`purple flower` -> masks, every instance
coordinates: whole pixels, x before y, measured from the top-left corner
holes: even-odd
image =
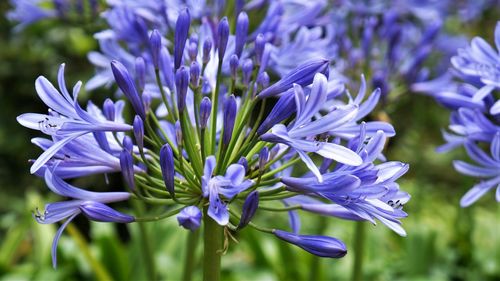
[[[460,204],[463,207],[468,207],[476,201],[487,192],[496,187],[496,201],[500,203],[500,130],[492,140],[490,147],[490,155],[484,152],[476,143],[468,141],[465,144],[466,151],[470,158],[475,161],[478,165],[471,164],[458,160],[453,163],[456,170],[463,174],[474,177],[485,179],[471,188],[461,199]]]
[[[202,214],[199,208],[195,206],[189,206],[185,208],[181,210],[181,211],[177,216],[177,218],[179,225],[186,229],[193,231],[199,228],[199,227],[201,223]]]
[[[52,262],[55,269],[57,262],[57,244],[62,233],[66,227],[78,214],[82,213],[90,219],[97,221],[108,222],[129,223],[135,221],[134,217],[121,213],[105,205],[107,203],[129,200],[130,194],[125,192],[92,192],[83,190],[68,184],[54,174],[51,170],[47,169],[45,173],[45,180],[48,187],[55,193],[61,196],[70,198],[73,200],[51,203],[46,205],[43,213],[37,212],[33,215],[38,222],[44,224],[51,224],[66,219],[57,232],[54,238],[52,246]]]
[[[322,177],[318,169],[312,160],[307,154],[307,152],[314,152],[326,158],[332,159],[345,164],[356,166],[360,165],[362,162],[361,158],[354,152],[340,145],[334,143],[311,140],[305,138],[318,135],[332,130],[339,126],[348,122],[355,118],[357,113],[357,106],[349,105],[342,109],[336,109],[319,119],[311,121],[311,119],[320,109],[326,100],[327,96],[326,87],[327,83],[325,75],[320,74],[316,74],[309,97],[306,102],[303,90],[299,85],[295,84],[295,97],[297,112],[295,120],[289,127],[279,124],[273,126],[270,133],[262,134],[261,139],[271,142],[276,142],[285,144],[295,149],[303,161],[320,182]]]
[[[37,93],[42,100],[52,111],[47,115],[43,114],[29,113],[23,114],[17,117],[17,121],[23,126],[40,131],[46,134],[60,137],[62,137],[49,148],[45,150],[32,165],[30,172],[34,173],[39,169],[53,156],[63,147],[70,142],[90,132],[123,131],[131,130],[132,126],[122,123],[104,120],[97,118],[81,108],[77,101],[79,92],[82,82],[78,82],[73,89],[72,98],[67,90],[64,79],[64,64],[59,68],[58,77],[60,92],[54,88],[54,87],[45,77],[41,76],[36,80],[35,85]]]
[[[229,213],[224,199],[230,200],[236,195],[252,186],[255,183],[251,180],[245,179],[245,168],[239,164],[232,164],[228,167],[224,176],[219,175],[213,176],[214,168],[215,170],[216,160],[214,156],[208,156],[205,163],[204,172],[202,179],[202,191],[205,198],[209,197],[209,204],[208,215],[218,223],[218,224],[223,226],[229,224]],[[221,195],[224,196],[221,200]]]

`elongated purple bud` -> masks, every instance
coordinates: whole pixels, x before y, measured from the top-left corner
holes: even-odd
[[[227,145],[230,141],[233,131],[236,116],[237,106],[236,101],[234,95],[230,95],[226,100],[224,104],[224,113],[223,122],[224,126],[223,139],[223,143]]]
[[[191,64],[190,71],[190,82],[193,87],[196,88],[199,86],[199,80],[201,71],[199,63],[197,61],[193,61]]]
[[[217,39],[218,55],[219,61],[222,61],[224,57],[228,41],[229,33],[229,26],[228,21],[226,17],[224,17],[219,23],[217,33]]]
[[[242,208],[242,213],[238,227],[238,229],[241,229],[245,227],[251,220],[255,214],[258,208],[259,202],[259,193],[256,191],[252,191],[246,198]]]
[[[125,184],[129,187],[130,190],[135,190],[134,171],[134,166],[131,151],[126,150],[122,150],[119,157],[121,170]]]
[[[103,113],[107,120],[112,121],[116,120],[115,119],[115,107],[113,101],[110,99],[108,98],[104,101],[103,106]]]
[[[253,67],[253,63],[251,59],[246,59],[243,63],[242,67],[243,79],[243,84],[246,86],[248,86],[252,75]]]
[[[233,54],[234,55],[231,55],[229,63],[230,67],[230,71],[231,77],[234,81],[236,79],[237,71],[239,64],[239,60],[237,55]]]
[[[144,125],[142,119],[137,115],[136,115],[133,122],[133,130],[135,139],[141,153],[143,152],[144,142]]]
[[[268,87],[269,85],[270,78],[268,74],[264,71],[265,72],[260,73],[257,78],[257,83],[260,89],[264,89]]]
[[[196,42],[190,41],[188,47],[188,54],[191,61],[195,61],[197,56],[198,50],[198,44]]]
[[[210,61],[210,54],[212,47],[212,42],[210,39],[206,39],[203,44],[203,52],[202,61],[205,65],[206,64]]]
[[[267,164],[269,157],[269,151],[268,147],[265,147],[260,151],[259,156],[259,171],[262,173],[264,170],[266,164]]]
[[[123,139],[123,144],[122,142],[123,148],[123,149],[130,152],[131,154],[133,150],[133,143],[132,139],[128,136],[125,136]]]
[[[238,14],[235,33],[235,54],[240,58],[246,41],[248,31],[249,21],[248,16],[245,11]]]
[[[113,60],[111,64],[112,71],[116,82],[121,90],[125,95],[131,103],[135,111],[139,116],[145,120],[146,116],[142,101],[140,97],[134,84],[133,80],[130,75],[126,68],[119,61]]]
[[[210,116],[212,104],[211,105],[211,101],[208,97],[204,97],[201,102],[200,105],[200,128],[202,129],[206,128],[207,123]]]
[[[175,195],[175,185],[174,183],[175,175],[174,158],[172,149],[169,144],[164,144],[160,150],[160,165],[164,182],[167,190],[173,198]]]
[[[146,65],[144,59],[141,57],[137,57],[135,61],[135,66],[137,83],[139,90],[139,92],[143,92],[144,88],[145,88],[146,74]]]
[[[91,220],[101,222],[106,222],[127,223],[134,222],[135,218],[134,217],[117,211],[102,203],[94,201],[84,201],[79,207],[83,214]]]
[[[161,44],[162,37],[159,31],[155,29],[151,34],[150,37],[149,42],[149,46],[151,51],[153,64],[156,70],[159,66],[159,61],[160,53],[162,46],[162,42]]]
[[[245,169],[245,172],[249,171],[248,170],[248,162],[246,158],[245,157],[241,157],[238,161],[238,164],[242,165]]]
[[[257,130],[257,135],[261,135],[265,133],[270,129],[276,124],[284,120],[296,111],[294,96],[294,92],[292,88],[286,92],[286,93],[282,95],[276,104],[266,118],[261,124]]]
[[[315,75],[318,73],[322,73],[327,75],[328,71],[329,61],[325,59],[316,59],[307,62],[299,66],[290,72],[274,84],[260,92],[257,97],[261,98],[261,99],[280,94],[286,91],[291,88],[294,83],[302,86],[306,86],[311,84]]]
[[[175,29],[174,42],[174,66],[176,71],[180,67],[185,46],[190,26],[190,20],[191,22],[189,11],[188,9],[183,9],[179,14],[177,20]]]
[[[266,43],[266,40],[263,34],[258,34],[255,40],[255,56],[257,65],[260,65],[262,60],[263,55]]]
[[[167,48],[163,46],[160,51],[159,66],[161,73],[163,74],[163,78],[169,89],[173,90],[174,80],[175,79],[174,72],[172,68],[171,56],[170,55]]]
[[[183,67],[180,67],[176,74],[176,82],[177,100],[177,104],[179,112],[183,112],[185,108],[187,91],[189,84],[189,71],[186,67],[182,66]]]
[[[274,230],[273,232],[275,236],[282,240],[295,245],[317,256],[323,257],[336,258],[341,258],[346,255],[347,251],[345,244],[341,241],[335,238],[326,236],[312,235],[299,235],[280,230]]]
[[[193,231],[199,228],[199,227],[201,223],[202,214],[199,208],[195,206],[189,206],[185,208],[181,210],[181,211],[177,216],[177,218],[179,225],[186,229]]]

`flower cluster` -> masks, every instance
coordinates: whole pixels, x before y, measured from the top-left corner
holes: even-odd
[[[19,23],[14,29],[16,31],[20,31],[32,24],[42,20],[51,19],[60,19],[65,20],[73,17],[76,18],[80,18],[84,17],[86,11],[86,7],[88,4],[89,13],[93,16],[97,15],[99,7],[99,1],[95,0],[75,0],[77,1],[69,0],[9,0],[14,9],[7,13],[7,18],[12,21]]]
[[[35,82],[37,94],[49,108],[48,114],[27,113],[18,117],[19,124],[51,136],[32,139],[44,152],[32,163],[31,172],[44,177],[51,191],[72,200],[46,205],[45,212],[34,215],[40,223],[51,223],[66,219],[56,236],[53,246],[54,266],[57,241],[68,222],[81,212],[90,220],[123,223],[157,220],[176,215],[180,226],[193,231],[202,225],[214,222],[227,230],[226,234],[240,231],[248,226],[273,235],[318,256],[337,258],[346,255],[346,246],[339,239],[318,235],[302,235],[296,217],[298,210],[355,221],[381,222],[401,235],[406,235],[399,220],[407,216],[402,207],[411,197],[400,189],[396,182],[408,169],[408,165],[397,161],[387,161],[382,153],[387,139],[396,133],[390,124],[378,121],[363,122],[364,118],[374,109],[381,97],[379,88],[368,95],[365,79],[362,75],[358,93],[353,97],[343,84],[329,75],[330,60],[320,57],[307,58],[289,71],[280,71],[277,77],[267,72],[275,70],[271,53],[277,46],[272,39],[273,24],[268,17],[251,34],[248,17],[244,9],[252,9],[251,5],[241,6],[235,18],[233,35],[228,19],[202,15],[196,10],[183,9],[159,19],[153,12],[156,6],[144,8],[127,1],[104,13],[111,28],[96,35],[101,44],[101,53],[92,53],[88,56],[98,67],[96,76],[87,83],[87,89],[107,84],[119,87],[119,101],[106,100],[101,107],[89,102],[85,109],[78,103],[78,95],[82,82],[77,82],[70,96],[64,78],[64,65],[60,67],[57,90],[45,77],[39,77]],[[121,172],[126,188],[123,192],[101,193],[86,191],[67,184],[66,179],[114,172]],[[125,200],[138,200],[151,205],[160,205],[165,212],[151,217],[135,217],[118,212],[106,204]],[[259,212],[289,212],[292,219],[291,232],[260,225],[258,221]],[[124,112],[133,112],[133,119],[126,118]]]
[[[444,138],[448,142],[437,150],[444,152],[463,146],[466,150],[468,155],[477,164],[471,164],[458,160],[454,162],[455,169],[463,174],[483,179],[471,189],[462,197],[461,205],[465,207],[472,204],[491,189],[496,188],[496,200],[500,202],[500,70],[500,22],[497,22],[494,35],[496,50],[483,39],[479,37],[474,38],[466,48],[459,49],[457,55],[451,59],[454,77],[450,73],[432,81],[416,85],[416,89],[430,93],[437,101],[452,111],[450,119],[449,132],[444,132]]]

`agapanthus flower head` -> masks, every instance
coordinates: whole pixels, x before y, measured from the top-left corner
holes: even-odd
[[[455,69],[439,78],[429,82],[416,84],[416,89],[434,96],[438,102],[451,110],[449,132],[445,131],[443,135],[447,143],[438,148],[438,152],[446,152],[458,147],[464,147],[469,157],[476,163],[472,164],[458,160],[453,162],[455,169],[465,175],[480,178],[480,182],[472,187],[462,198],[460,202],[461,206],[466,207],[472,204],[488,191],[496,187],[499,183],[498,172],[500,168],[497,160],[499,151],[500,119],[500,102],[498,94],[500,90],[500,71],[498,67],[500,60],[500,21],[495,25],[494,39],[497,51],[483,39],[476,36],[467,47],[458,50],[456,55],[450,61]],[[496,200],[500,201],[499,191],[497,187]]]
[[[340,258],[346,254],[345,244],[333,237],[298,234],[298,210],[322,214],[328,213],[342,219],[380,221],[404,236],[399,220],[407,215],[401,209],[410,197],[400,190],[396,182],[409,167],[401,162],[386,162],[382,152],[387,137],[395,135],[392,126],[382,121],[361,122],[375,107],[381,95],[379,89],[366,96],[366,81],[362,78],[357,96],[353,98],[340,81],[328,76],[332,61],[318,56],[298,58],[299,63],[288,72],[281,74],[273,70],[273,49],[276,43],[272,29],[280,24],[269,17],[253,33],[248,35],[248,18],[243,11],[238,16],[234,36],[231,31],[228,17],[197,21],[186,8],[177,12],[172,35],[132,10],[123,11],[123,16],[113,29],[129,30],[140,37],[135,40],[100,34],[116,44],[105,52],[112,54],[121,45],[130,49],[115,60],[100,57],[102,80],[110,80],[121,90],[123,101],[106,100],[102,110],[90,103],[86,112],[77,104],[76,97],[80,84],[76,85],[72,99],[66,90],[61,70],[59,80],[62,95],[44,77],[37,80],[37,90],[41,98],[53,111],[47,115],[21,115],[19,123],[51,135],[54,140],[36,140],[45,152],[34,168],[69,177],[98,173],[119,172],[123,175],[126,198],[162,204],[167,210],[166,215],[132,218],[114,213],[104,204],[114,202],[75,197],[86,202],[73,203],[70,214],[82,213],[92,220],[121,222],[155,220],[176,215],[180,226],[195,231],[203,221],[226,229],[226,233],[241,231],[251,226],[322,257]],[[293,214],[292,227],[297,234],[258,226],[255,222],[261,211],[288,210]],[[125,103],[133,113],[131,120],[121,116]],[[278,2],[270,14],[287,15]],[[313,16],[325,5],[306,7]],[[78,169],[88,163],[93,164],[91,168]]]

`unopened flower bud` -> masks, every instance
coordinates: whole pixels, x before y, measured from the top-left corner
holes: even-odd
[[[122,144],[124,149],[130,152],[134,151],[133,150],[133,144],[132,140],[129,136],[125,136],[123,139]]]
[[[255,214],[258,208],[259,202],[259,193],[256,191],[252,191],[246,198],[242,208],[242,213],[238,227],[238,229],[241,229],[245,227],[251,220]]]
[[[208,97],[204,97],[201,102],[200,105],[200,128],[202,129],[206,128],[207,123],[211,113],[211,109],[212,105],[211,106],[211,101]]]
[[[136,115],[133,122],[133,130],[135,139],[138,147],[141,152],[143,151],[144,143],[144,127],[143,120],[137,115]]]
[[[255,40],[255,56],[257,65],[260,65],[262,60],[263,55],[266,43],[266,41],[263,34],[258,34]]]
[[[204,64],[207,64],[210,60],[210,54],[212,47],[212,42],[211,40],[207,38],[204,42],[203,45],[203,53],[202,60]]]
[[[237,108],[236,101],[234,95],[230,95],[226,100],[224,104],[224,114],[223,121],[224,127],[223,138],[223,142],[225,145],[229,144],[233,131],[235,121]]]
[[[177,100],[177,104],[179,112],[183,112],[185,108],[186,101],[186,97],[189,83],[189,71],[186,67],[182,66],[178,70],[176,74],[176,80]]]
[[[190,26],[190,20],[191,22],[189,11],[188,9],[183,9],[179,14],[176,23],[174,39],[174,69],[176,70],[180,67],[185,46]]]
[[[274,230],[273,232],[276,236],[282,240],[295,245],[317,256],[323,257],[336,258],[340,258],[346,255],[347,251],[345,244],[341,241],[335,238],[326,236],[306,235],[299,235],[280,230]]]
[[[131,103],[135,111],[141,118],[145,119],[146,116],[143,104],[132,79],[129,73],[123,64],[115,60],[111,61],[111,68],[116,82],[121,90],[125,95]]]
[[[222,61],[224,57],[228,41],[229,33],[229,26],[228,21],[226,17],[224,17],[219,23],[217,33],[217,41],[218,53],[219,61]]]
[[[238,16],[236,25],[235,38],[235,54],[240,58],[246,41],[248,31],[249,21],[248,16],[245,12],[241,12]]]
[[[243,77],[243,84],[247,87],[249,83],[252,75],[253,67],[253,63],[251,59],[246,59],[243,63],[242,67]]]
[[[197,61],[193,61],[191,64],[190,71],[190,81],[191,85],[195,88],[197,88],[199,84],[199,80],[201,71],[199,63]]]
[[[173,198],[175,195],[175,185],[174,183],[175,175],[174,158],[172,149],[169,144],[164,144],[160,150],[160,165],[163,179],[167,190]]]
[[[261,174],[264,170],[264,168],[268,161],[269,157],[269,151],[268,147],[265,147],[260,151],[259,156],[259,170]]]
[[[231,55],[229,63],[230,69],[231,77],[234,81],[236,79],[237,71],[239,64],[239,60],[237,55],[233,54],[234,55]]]
[[[115,119],[115,109],[113,101],[111,99],[107,98],[104,102],[103,107],[103,113],[107,120],[112,121],[116,120]]]
[[[159,31],[155,29],[151,34],[150,38],[149,39],[149,46],[151,51],[152,57],[152,61],[155,68],[156,69],[158,69],[159,63],[160,49],[161,51],[162,45],[162,37]]]
[[[134,171],[134,166],[133,161],[132,152],[126,149],[125,149],[120,152],[119,161],[120,159],[120,166],[124,181],[129,188],[131,190],[135,190]]]
[[[191,60],[191,61],[195,61],[197,56],[198,50],[198,44],[196,42],[190,41],[188,47],[188,54]]]

